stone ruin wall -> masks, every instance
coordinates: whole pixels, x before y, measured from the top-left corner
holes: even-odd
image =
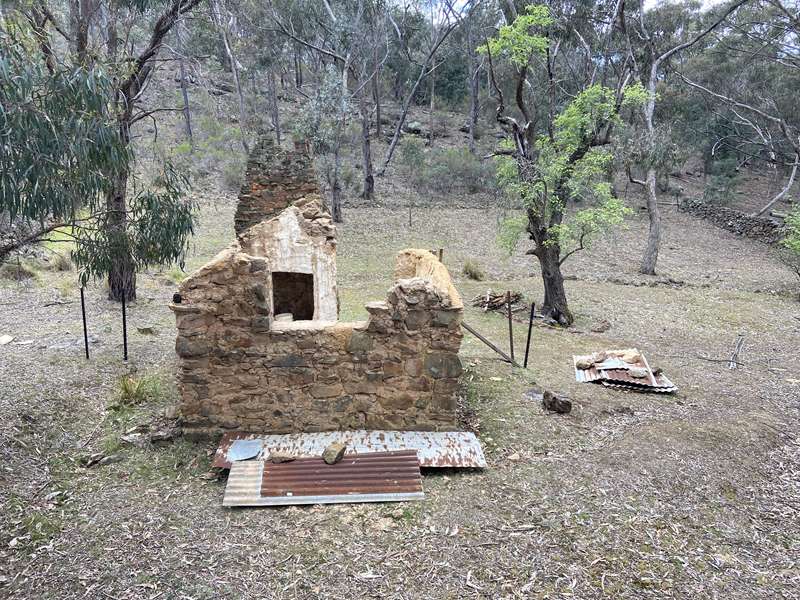
[[[757,217],[732,208],[687,198],[679,201],[679,210],[686,212],[710,221],[716,226],[737,234],[768,244],[775,244],[784,238],[786,232],[783,224],[768,217]]]
[[[245,181],[241,189],[234,219],[235,234],[240,235],[252,226],[275,216],[298,200],[310,196],[319,196],[320,191],[315,178],[311,160],[307,152],[301,147],[289,150],[278,147],[270,137],[264,137],[259,141],[250,154],[246,168]]]
[[[213,435],[229,429],[275,433],[353,429],[454,430],[457,392],[462,369],[458,354],[461,341],[462,302],[445,267],[431,253],[421,250],[405,250],[398,255],[394,282],[385,301],[367,303],[368,321],[351,323],[311,321],[273,324],[270,318],[270,293],[266,286],[269,260],[247,254],[235,243],[181,285],[182,302],[171,306],[176,315],[178,332],[176,350],[180,358],[178,379],[182,400],[181,411],[186,434],[198,437]]]

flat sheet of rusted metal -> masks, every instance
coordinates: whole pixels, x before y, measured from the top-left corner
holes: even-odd
[[[416,450],[421,467],[486,468],[486,462],[480,443],[472,432],[371,431],[356,430],[352,431],[342,431],[269,435],[232,432],[224,434],[212,465],[218,468],[231,468],[231,461],[228,452],[234,440],[260,440],[263,448],[256,460],[267,460],[273,452],[299,457],[319,457],[328,445],[335,442],[344,443],[347,447],[346,455],[403,450]]]
[[[639,359],[633,363],[626,363],[618,358],[610,358],[602,363],[594,364],[589,369],[580,369],[576,366],[579,360],[591,358],[591,356],[573,356],[576,380],[580,382],[599,382],[609,387],[624,388],[639,391],[647,391],[663,393],[669,393],[677,391],[677,387],[662,373],[654,374],[645,356],[639,352]],[[643,378],[633,378],[628,371],[632,367],[644,368],[647,372],[647,376]]]
[[[237,461],[232,464],[222,506],[275,506],[286,505],[407,501],[424,499],[419,463],[415,451],[399,451],[346,456],[336,465],[328,465],[320,458],[303,458],[290,462],[275,464],[258,461]]]

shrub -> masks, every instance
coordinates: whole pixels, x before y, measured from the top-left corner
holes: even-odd
[[[424,143],[421,139],[411,136],[404,137],[400,146],[399,159],[399,163],[405,175],[411,177],[418,177],[422,172],[425,165],[425,148]]]
[[[37,273],[32,267],[24,263],[16,262],[8,262],[10,263],[5,263],[0,266],[0,278],[2,278],[14,281],[22,281],[35,278]]]
[[[800,278],[800,207],[788,215],[785,222],[787,230],[786,237],[781,241],[782,248],[780,254],[780,258],[784,264],[788,267]]]
[[[54,271],[65,272],[71,271],[73,268],[73,263],[69,253],[65,253],[56,252],[53,255],[49,263],[49,268]]]
[[[734,192],[738,183],[739,175],[737,168],[738,164],[736,158],[724,158],[713,162],[709,171],[709,175],[706,186],[703,193],[703,197],[706,202],[725,204],[730,202],[732,193]]]
[[[462,273],[468,278],[477,281],[483,281],[485,278],[485,273],[479,264],[471,259],[467,259],[464,263],[462,270]]]
[[[460,149],[446,149],[433,151],[425,170],[425,178],[430,188],[443,193],[462,192],[472,194],[492,188],[495,180],[493,163],[484,162],[478,157],[472,154],[465,148]]]
[[[145,375],[137,379],[130,375],[123,375],[119,382],[117,393],[116,406],[133,406],[142,404],[146,402],[159,400],[164,396],[164,392],[162,382],[158,377],[151,375]]]

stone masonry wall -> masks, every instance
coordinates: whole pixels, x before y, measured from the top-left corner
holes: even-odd
[[[679,205],[680,210],[711,221],[717,226],[737,234],[769,244],[777,243],[786,235],[783,225],[770,218],[753,216],[731,208],[703,202],[693,199],[682,199]]]
[[[181,284],[182,303],[170,305],[177,318],[178,335],[175,348],[180,358],[178,381],[182,399],[181,412],[188,435],[207,436],[229,429],[275,433],[351,429],[454,430],[457,392],[462,369],[458,354],[462,335],[460,327],[463,305],[445,268],[429,251],[405,250],[398,255],[396,279],[385,301],[367,303],[368,321],[352,323],[309,321],[272,324],[265,278],[268,260],[245,254],[234,244]]]
[[[247,164],[244,183],[241,189],[234,221],[235,230],[238,235],[246,231],[249,227],[275,216],[299,199],[311,195],[319,195],[320,190],[316,182],[310,157],[304,149],[286,150],[277,146],[271,138],[265,137],[260,139],[251,152]]]

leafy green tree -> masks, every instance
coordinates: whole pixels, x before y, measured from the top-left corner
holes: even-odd
[[[521,233],[526,232],[535,245],[529,252],[537,257],[540,264],[544,287],[543,313],[564,325],[572,325],[573,317],[568,305],[560,267],[568,257],[586,247],[594,237],[621,221],[629,211],[613,194],[606,175],[613,156],[608,148],[614,128],[620,121],[620,112],[624,107],[641,103],[646,95],[641,85],[626,86],[627,77],[622,79],[616,90],[597,83],[587,85],[559,111],[551,96],[547,114],[551,116],[537,129],[538,121],[524,95],[527,79],[531,74],[535,59],[542,59],[551,84],[554,70],[552,57],[557,46],[545,33],[553,23],[549,7],[534,4],[499,31],[482,49],[487,55],[498,100],[498,121],[511,136],[497,157],[500,182],[510,194],[521,201],[526,214],[507,222],[502,237],[508,246],[514,246]],[[508,61],[516,71],[515,100],[522,120],[507,115],[503,92],[494,79],[494,63],[497,59]],[[578,201],[583,208],[572,211],[568,207]]]
[[[80,270],[81,282],[119,272],[132,274],[146,266],[183,261],[188,237],[193,233],[194,204],[184,199],[187,180],[167,165],[150,186],[142,186],[134,179],[131,194],[126,194],[121,204],[107,202],[122,180],[127,184],[135,163],[129,140],[123,137],[116,108],[111,101],[119,84],[97,64],[71,66],[48,58],[31,60],[41,42],[41,32],[34,32],[23,22],[10,16],[0,28],[0,212],[5,212],[28,233],[0,248],[0,260],[21,246],[46,239],[54,230],[75,242],[73,257]],[[128,299],[135,298],[135,288],[126,290]]]
[[[800,279],[800,208],[797,208],[787,216],[785,221],[786,229],[786,235],[781,244],[783,248],[781,255],[781,259]]]

